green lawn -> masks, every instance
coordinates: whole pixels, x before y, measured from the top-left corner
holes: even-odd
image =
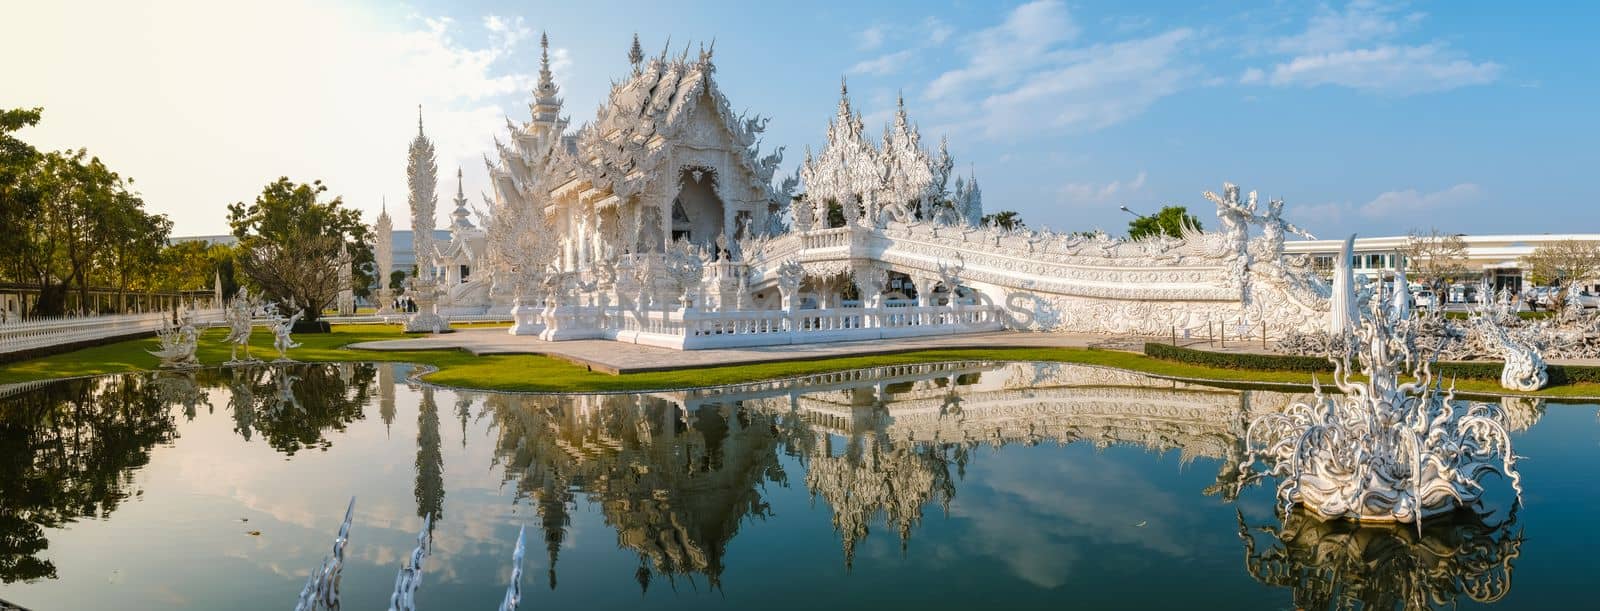
[[[1309,384],[1312,375],[1305,373],[1227,369],[1171,362],[1126,352],[1071,348],[942,349],[880,355],[714,367],[618,375],[593,372],[563,360],[537,355],[501,355],[478,357],[456,350],[384,352],[345,349],[351,343],[404,337],[395,325],[335,325],[332,333],[294,336],[303,345],[290,351],[291,359],[312,362],[345,361],[412,362],[438,368],[423,379],[443,385],[491,390],[571,392],[661,389],[727,384],[873,366],[958,360],[1051,361],[1107,366],[1164,376],[1244,383],[1274,383]],[[155,369],[159,361],[145,352],[158,346],[154,338],[127,341],[0,366],[0,383]],[[229,358],[228,347],[222,344],[223,328],[203,332],[199,356],[202,363],[216,366]],[[1548,388],[1537,395],[1553,397],[1600,396],[1600,384],[1575,384]],[[256,358],[275,359],[269,332],[259,328],[251,340]],[[1461,380],[1456,387],[1466,393],[1501,393],[1497,383],[1481,380]]]

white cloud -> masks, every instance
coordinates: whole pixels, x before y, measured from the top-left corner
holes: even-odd
[[[885,37],[885,27],[880,25],[875,25],[864,30],[859,34],[860,40],[858,44],[860,49],[869,51],[878,48],[883,44]]]
[[[923,33],[927,41],[934,45],[940,45],[945,43],[955,32],[954,28],[936,17],[930,17],[924,19],[922,23]]]
[[[405,201],[405,150],[415,131],[417,104],[424,106],[427,130],[438,146],[442,201],[455,191],[450,175],[459,163],[467,173],[466,192],[475,199],[486,180],[480,155],[505,124],[497,100],[522,95],[531,87],[538,54],[522,52],[531,34],[520,19],[490,18],[461,25],[448,19],[398,18],[350,5],[294,0],[273,4],[111,3],[95,7],[96,19],[82,20],[83,9],[70,3],[27,3],[10,16],[30,27],[0,39],[0,56],[49,56],[51,61],[8,64],[5,88],[0,88],[0,107],[44,106],[43,122],[22,135],[42,148],[87,147],[120,173],[134,177],[151,210],[172,215],[178,234],[225,232],[224,204],[253,198],[266,183],[283,174],[301,182],[320,178],[348,202],[375,214],[380,195],[396,204]],[[487,35],[486,46],[467,45],[456,38]],[[566,52],[552,48],[560,69]]]
[[[1481,201],[1484,195],[1483,189],[1474,183],[1462,183],[1440,191],[1424,193],[1414,189],[1385,192],[1360,207],[1359,211],[1362,216],[1372,219],[1380,219],[1405,216],[1423,212],[1435,212]]]
[[[1309,20],[1305,31],[1272,41],[1269,47],[1274,51],[1285,54],[1318,54],[1345,50],[1357,45],[1392,38],[1421,20],[1425,16],[1417,12],[1399,17],[1399,7],[1372,0],[1357,0],[1347,4],[1344,11],[1336,11],[1324,5]]]
[[[1049,62],[1051,50],[1059,44],[1074,39],[1078,33],[1078,28],[1062,4],[1054,0],[1039,0],[1016,8],[1002,24],[976,33],[968,44],[970,55],[967,66],[940,74],[928,88],[928,97],[939,98],[954,95],[973,87],[1010,85],[1032,69]]]
[[[1070,183],[1063,185],[1059,191],[1062,202],[1070,204],[1102,204],[1116,202],[1142,191],[1146,183],[1147,173],[1141,170],[1137,176],[1128,181],[1115,180],[1105,184],[1089,183]]]
[[[1335,203],[1331,202],[1318,204],[1293,204],[1288,213],[1301,220],[1302,224],[1315,234],[1317,226],[1342,223],[1347,212],[1352,206],[1347,203]]]
[[[918,53],[943,44],[954,34],[952,27],[935,17],[928,17],[915,26],[896,27],[879,25],[869,28],[861,33],[860,49],[870,51],[882,47],[886,41],[893,40],[904,44],[900,50],[883,53],[875,57],[857,62],[848,69],[846,73],[884,76],[897,72],[903,67]]]
[[[1417,46],[1387,46],[1296,57],[1290,61],[1274,66],[1270,79],[1272,85],[1283,86],[1291,85],[1308,86],[1331,84],[1377,93],[1404,95],[1447,90],[1465,86],[1491,83],[1499,78],[1502,66],[1492,62],[1477,63],[1463,58],[1443,45],[1429,44]]]
[[[861,61],[849,68],[847,72],[853,74],[862,74],[885,75],[890,74],[898,70],[902,65],[913,57],[915,51],[908,49],[887,54],[868,60]]]
[[[1003,137],[1040,129],[1098,130],[1144,112],[1158,100],[1198,83],[1199,71],[1183,63],[1184,55],[1195,35],[1190,29],[1176,29],[1140,38],[1073,47],[1079,29],[1061,3],[1049,0],[1019,6],[1000,24],[970,35],[961,45],[968,55],[964,64],[938,75],[923,92],[932,103],[939,125],[961,130],[975,130],[988,137]]]
[[[1426,16],[1420,12],[1405,13],[1397,6],[1371,0],[1357,0],[1336,11],[1325,6],[1310,18],[1304,31],[1274,40],[1265,45],[1267,51],[1288,57],[1267,69],[1251,67],[1239,78],[1242,84],[1268,83],[1274,86],[1343,86],[1372,93],[1406,95],[1440,91],[1493,82],[1501,76],[1502,66],[1493,62],[1473,61],[1444,42],[1409,44],[1396,40],[1402,35],[1413,30]]]
[[[1021,76],[1013,87],[988,95],[982,102],[984,132],[990,136],[1000,136],[1043,127],[1092,130],[1107,127],[1142,113],[1158,100],[1177,92],[1190,83],[1196,72],[1179,64],[1182,45],[1192,37],[1192,31],[1179,29],[1148,38],[1106,45],[1099,45],[1065,55],[1060,63]]]
[[[490,15],[483,18],[484,28],[490,33],[491,39],[495,41],[495,46],[507,50],[515,48],[523,40],[532,36],[532,30],[526,27],[521,16],[506,18],[494,15]]]

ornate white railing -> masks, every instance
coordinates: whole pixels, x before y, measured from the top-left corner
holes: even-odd
[[[344,316],[324,316],[319,319],[334,324],[389,323],[402,324],[412,313],[395,312],[383,315],[371,314]],[[441,314],[446,319],[452,323],[503,322],[513,322],[513,316],[509,313],[502,314]]]
[[[119,336],[154,332],[162,328],[164,321],[171,320],[172,312],[153,312],[140,314],[39,318],[4,323],[0,323],[0,355],[60,345],[94,341]],[[223,312],[219,309],[196,310],[191,321],[196,327],[210,326],[223,320]]]
[[[747,310],[722,312],[682,311],[665,312],[657,311],[638,312],[609,307],[603,316],[590,307],[571,307],[561,316],[551,319],[558,327],[569,322],[580,323],[600,319],[602,325],[595,336],[630,342],[684,349],[696,349],[864,340],[991,331],[1003,328],[1000,307],[989,305],[927,306],[897,305],[893,307],[850,307],[804,310]]]
[[[801,235],[803,250],[813,250],[848,247],[852,241],[853,228],[849,227],[834,228],[807,232]]]

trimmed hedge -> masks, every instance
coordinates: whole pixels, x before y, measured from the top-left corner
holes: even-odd
[[[1499,380],[1504,363],[1493,361],[1481,362],[1441,362],[1436,365],[1435,374],[1446,378],[1479,379]],[[1552,364],[1545,367],[1549,377],[1549,384],[1553,386],[1580,383],[1600,383],[1600,367],[1565,365],[1556,365]]]
[[[1231,369],[1307,372],[1334,372],[1334,365],[1326,358],[1307,356],[1245,353],[1227,353],[1193,349],[1152,342],[1144,344],[1144,352],[1147,356],[1170,361],[1203,366]]]
[[[1326,358],[1306,356],[1245,353],[1225,353],[1179,347],[1160,343],[1149,342],[1144,345],[1144,353],[1150,357],[1170,361],[1218,368],[1317,373],[1334,371],[1334,365]],[[1433,368],[1434,375],[1448,378],[1499,380],[1504,363],[1496,361],[1479,361],[1467,362],[1438,362]],[[1600,367],[1563,365],[1546,365],[1551,386],[1579,383],[1600,383]]]
[[[1533,320],[1550,318],[1555,316],[1555,312],[1548,310],[1540,310],[1538,311],[1519,311],[1516,315],[1525,320]],[[1453,311],[1443,313],[1445,317],[1454,320],[1464,320],[1470,318],[1469,312]]]

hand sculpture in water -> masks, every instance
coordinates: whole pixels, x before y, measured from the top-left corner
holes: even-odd
[[[1250,423],[1245,439],[1250,453],[1241,468],[1244,483],[1270,476],[1281,477],[1277,495],[1286,512],[1297,505],[1324,519],[1419,523],[1425,518],[1478,504],[1484,491],[1482,477],[1489,472],[1508,476],[1520,504],[1521,488],[1504,416],[1497,406],[1479,403],[1463,405],[1432,376],[1430,363],[1418,357],[1412,324],[1391,322],[1381,307],[1355,331],[1347,333],[1345,344],[1351,349],[1334,358],[1336,383],[1342,394],[1327,396],[1317,383],[1313,402],[1294,404],[1281,413],[1264,414]],[[1353,376],[1352,352],[1369,378],[1362,382]],[[1415,381],[1400,383],[1401,367],[1409,363]],[[1265,468],[1254,470],[1257,461]]]

